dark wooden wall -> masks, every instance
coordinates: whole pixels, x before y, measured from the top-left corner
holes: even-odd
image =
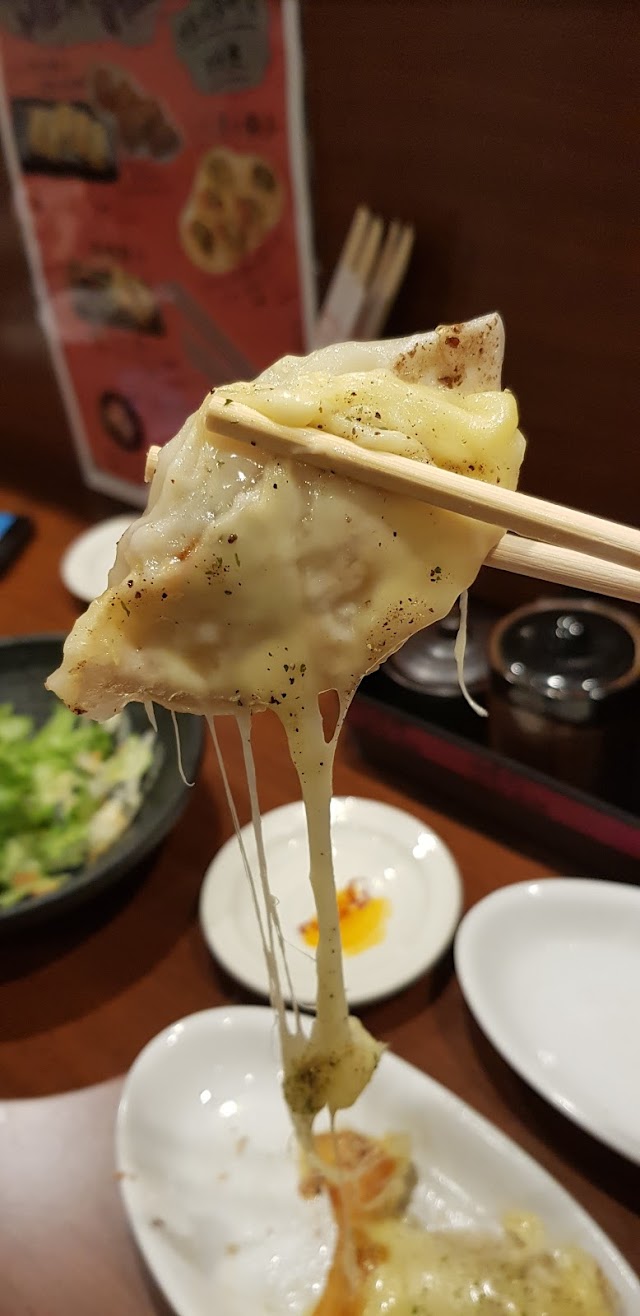
[[[519,397],[523,427],[531,441],[522,485],[528,490],[637,524],[640,469],[638,314],[639,301],[637,63],[640,6],[620,0],[302,0],[307,68],[307,96],[316,237],[322,285],[335,260],[355,206],[362,200],[388,217],[399,215],[417,225],[417,246],[407,282],[388,329],[400,333],[498,308],[507,324],[506,380]],[[65,432],[41,338],[35,326],[23,259],[11,218],[5,211],[0,228],[3,298],[1,314],[3,467],[9,443],[36,446],[48,471],[54,448],[60,454]]]
[[[506,380],[519,398],[522,425],[530,441],[522,485],[530,491],[637,524],[640,496],[639,182],[637,66],[640,6],[603,0],[308,0],[305,9],[308,102],[317,244],[323,278],[332,267],[355,204],[362,200],[386,215],[415,221],[418,237],[414,261],[388,330],[398,333],[499,308],[507,324]]]

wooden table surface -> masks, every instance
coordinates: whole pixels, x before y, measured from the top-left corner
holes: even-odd
[[[168,1310],[142,1265],[127,1230],[113,1173],[113,1122],[122,1077],[143,1045],[168,1023],[195,1010],[252,999],[220,971],[205,948],[196,917],[199,886],[209,860],[231,830],[210,747],[184,817],[146,869],[98,900],[45,928],[3,939],[0,951],[0,1316],[155,1316]],[[636,1269],[640,1264],[640,1170],[607,1150],[552,1110],[514,1075],[483,1038],[465,1007],[448,957],[436,971],[391,1000],[363,1012],[365,1023],[401,1056],[433,1075],[503,1129],[555,1176],[595,1218]],[[86,514],[0,489],[0,506],[33,515],[37,537],[0,585],[0,634],[66,630],[77,610],[60,582],[57,568],[62,551],[86,522]],[[412,810],[437,830],[455,855],[464,879],[467,907],[498,886],[543,876],[551,869],[430,808],[428,802],[377,778],[346,736],[338,756],[335,791],[374,797]],[[267,810],[296,797],[296,782],[274,720],[259,719],[256,752],[262,807]],[[222,739],[243,822],[249,814],[232,719],[223,722]]]

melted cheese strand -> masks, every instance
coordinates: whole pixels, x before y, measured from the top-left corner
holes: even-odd
[[[291,757],[297,771],[306,814],[309,845],[310,877],[318,924],[316,1013],[310,1035],[285,1065],[284,1091],[299,1141],[308,1153],[312,1144],[312,1124],[315,1116],[325,1105],[332,1117],[337,1110],[353,1105],[375,1071],[383,1048],[369,1035],[358,1019],[349,1015],[344,981],[338,905],[332,857],[331,832],[331,806],[333,766],[337,739],[353,692],[344,692],[340,697],[340,709],[337,726],[330,741],[325,740],[320,704],[315,701],[309,706],[300,705],[286,714],[279,712],[288,740]]]
[[[176,750],[179,773],[184,784],[188,787],[193,787],[195,783],[189,781],[186,777],[183,766],[179,728],[175,711],[173,708],[169,709],[173,725],[176,744]]]
[[[300,734],[296,735],[283,717],[291,755],[298,774],[305,811],[309,846],[310,879],[318,923],[319,937],[316,955],[317,971],[316,1015],[311,1036],[322,1048],[339,1050],[349,1044],[348,1023],[348,1007],[344,982],[339,917],[332,857],[331,830],[331,807],[333,768],[336,744],[336,733],[329,744],[325,741],[320,709],[317,704],[299,715],[293,721],[300,719]]]
[[[287,1016],[273,944],[273,930],[270,915],[271,908],[268,882],[263,890],[269,935],[268,941],[259,904],[255,879],[246,852],[236,809],[213,717],[208,715],[206,719],[210,730],[230,812],[250,889],[257,920],[267,973],[269,998],[276,1017],[285,1072],[294,1064],[303,1046],[303,1036],[297,1003],[292,992],[297,1030],[296,1034],[290,1035],[287,1024]],[[252,770],[247,776],[254,829],[257,816],[259,825],[260,816],[255,783],[255,770],[250,742],[248,754]],[[238,726],[244,748],[243,728],[238,717]],[[288,966],[285,959],[285,967],[288,977]],[[276,912],[275,919],[280,924]],[[266,867],[263,875],[266,880]]]
[[[357,1254],[357,1247],[352,1208],[348,1192],[349,1171],[345,1166],[341,1155],[340,1142],[336,1125],[336,1112],[330,1112],[330,1135],[332,1143],[335,1166],[333,1182],[340,1201],[341,1229],[343,1248],[342,1256],[344,1277],[349,1294],[356,1297],[360,1279]],[[316,1164],[320,1164],[320,1158],[316,1156]]]
[[[289,1036],[275,949],[274,932],[280,951],[288,989],[293,1008],[297,1033],[302,1034],[299,1009],[292,982],[276,900],[270,890],[259,803],[255,765],[251,744],[251,714],[245,711],[237,713],[236,718],[240,734],[249,793],[253,828],[256,845],[261,886],[266,911],[269,942],[269,955],[275,971],[279,1004],[276,1006],[281,1034]]]
[[[475,713],[481,717],[487,717],[489,712],[473,698],[469,691],[464,678],[464,661],[466,646],[468,618],[468,590],[464,590],[459,597],[460,619],[454,647],[454,655],[456,663],[458,682],[464,698]]]
[[[273,1007],[277,994],[273,988],[271,974],[271,964],[268,945],[258,898],[255,880],[248,858],[232,793],[213,717],[208,715],[206,719],[210,731],[225,792],[227,803],[232,820],[251,894],[268,975],[270,1001]]]
[[[156,717],[154,708],[153,701],[149,700],[144,702],[144,707],[149,722],[156,735],[158,730]]]

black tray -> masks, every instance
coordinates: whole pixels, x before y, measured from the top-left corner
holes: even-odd
[[[564,865],[565,871],[632,882],[640,882],[640,816],[570,787],[491,750],[479,742],[400,709],[379,696],[380,682],[391,683],[381,674],[365,683],[365,693],[357,695],[346,722],[367,757],[384,773],[419,786],[422,794],[435,805],[450,808],[481,831],[494,830],[515,844],[525,845],[555,866]]]

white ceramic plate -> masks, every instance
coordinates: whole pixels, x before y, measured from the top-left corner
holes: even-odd
[[[455,949],[456,971],[469,1006],[488,1038],[520,1075],[560,1110],[609,1145],[640,1164],[640,1028],[636,1020],[640,1001],[640,890],[610,882],[576,879],[552,879],[505,888],[492,894],[469,911],[458,932]]]
[[[344,959],[347,994],[353,1006],[382,997],[401,989],[431,967],[451,942],[460,914],[462,895],[460,875],[452,856],[434,832],[423,822],[400,810],[372,800],[348,797],[333,799],[331,809],[334,866],[339,889],[357,878],[370,896],[387,898],[390,910],[382,942]],[[300,1004],[312,1005],[315,999],[315,955],[301,936],[300,926],[315,913],[308,878],[309,857],[303,803],[296,802],[268,812],[262,819],[271,888],[278,901],[294,989]],[[235,836],[220,850],[207,871],[200,896],[200,922],[209,947],[228,972],[261,995],[269,992],[254,910],[238,844]],[[252,871],[258,872],[254,832],[249,824],[242,833]]]
[[[277,1040],[270,1009],[238,1007],[195,1014],[163,1032],[143,1050],[126,1080],[117,1123],[117,1160],[123,1197],[135,1237],[152,1272],[178,1316],[304,1316],[317,1296],[329,1263],[334,1231],[324,1200],[301,1201],[296,1190],[296,1158],[280,1086]],[[420,1178],[413,1205],[426,1224],[457,1228],[490,1227],[509,1207],[528,1207],[544,1218],[551,1240],[576,1242],[593,1254],[620,1294],[624,1316],[640,1311],[640,1283],[607,1238],[559,1185],[510,1141],[440,1085],[388,1053],[353,1114],[352,1125],[375,1135],[398,1129],[409,1133]]]
[[[106,589],[108,573],[115,560],[117,544],[122,535],[132,522],[136,514],[132,512],[105,520],[92,527],[74,540],[63,556],[60,567],[62,579],[67,589],[76,597],[88,603],[94,600]]]

